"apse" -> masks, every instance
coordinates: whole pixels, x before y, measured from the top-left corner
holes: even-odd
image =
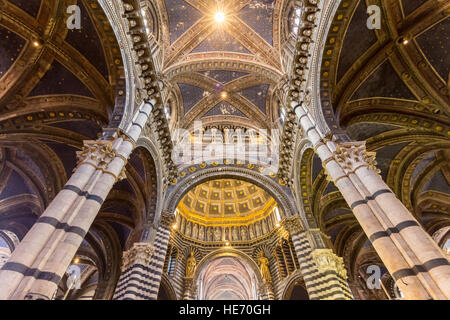
[[[276,229],[281,219],[282,211],[278,206],[277,201],[264,189],[246,181],[234,179],[217,179],[202,183],[190,189],[179,202],[176,211],[175,231],[186,237],[203,242],[220,243],[243,243],[267,236]]]
[[[223,256],[215,259],[206,264],[200,272],[197,283],[199,289],[198,300],[258,300],[256,287],[258,282],[255,272],[246,261],[239,257],[235,256]]]

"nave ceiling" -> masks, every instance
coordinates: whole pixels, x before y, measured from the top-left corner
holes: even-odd
[[[169,106],[172,122],[176,122],[182,128],[191,129],[194,121],[200,120],[206,125],[219,127],[226,125],[247,128],[270,129],[276,126],[279,116],[277,95],[282,95],[280,83],[288,54],[284,52],[290,40],[292,23],[288,24],[286,17],[294,15],[292,2],[275,0],[236,0],[230,1],[160,0],[155,3],[157,12],[161,15],[160,57],[162,68],[161,73],[170,90]],[[217,13],[224,13],[224,22],[218,22],[216,18]]]
[[[449,226],[450,205],[449,96],[450,85],[448,55],[450,4],[428,0],[358,1],[343,0],[338,8],[328,33],[320,71],[320,98],[324,119],[332,131],[346,134],[355,141],[367,141],[367,150],[376,152],[381,176],[430,234]],[[103,11],[94,0],[77,1],[82,10],[82,31],[70,31],[65,28],[64,8],[76,1],[9,0],[0,2],[0,39],[2,43],[0,58],[0,160],[0,228],[13,231],[21,239],[72,174],[77,162],[76,154],[84,140],[96,140],[103,128],[116,126],[121,122],[125,91],[124,72],[119,45]],[[286,102],[286,85],[292,57],[292,30],[295,23],[295,10],[289,0],[231,0],[223,1],[191,0],[158,0],[144,9],[155,33],[157,73],[167,89],[164,94],[172,129],[179,127],[191,130],[195,120],[202,120],[205,125],[271,129],[280,127],[281,103]],[[152,154],[138,147],[127,165],[127,179],[116,184],[80,250],[80,257],[95,275],[97,271],[103,290],[96,295],[111,295],[111,285],[118,276],[120,253],[141,237],[143,224],[153,220],[157,212],[157,167]],[[295,166],[291,176],[310,228],[318,227],[329,236],[337,254],[343,257],[352,277],[356,277],[360,266],[379,259],[338,190],[328,180],[318,157],[309,148],[304,154],[296,150]],[[226,179],[233,187],[206,182],[189,191],[181,202],[192,216],[204,221],[217,208],[217,220],[228,215],[244,219],[272,208],[276,201],[263,189],[237,179]],[[375,31],[366,29],[366,9],[368,4],[379,4],[382,9],[382,29]],[[226,19],[220,24],[215,18],[219,8]]]

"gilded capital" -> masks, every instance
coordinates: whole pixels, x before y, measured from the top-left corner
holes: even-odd
[[[122,264],[122,271],[134,264],[140,264],[145,265],[149,264],[154,252],[154,248],[151,244],[147,243],[135,243],[131,249],[123,253]]]
[[[159,224],[161,227],[170,228],[173,223],[174,223],[175,219],[175,215],[172,213],[167,211],[163,211],[161,214],[160,224]]]
[[[333,253],[332,249],[317,249],[312,252],[312,257],[317,267],[319,272],[334,271],[342,277],[342,278],[347,279],[347,272],[344,265],[343,258],[339,257]]]
[[[286,218],[283,222],[283,224],[287,231],[292,235],[293,233],[297,233],[303,230],[299,215]]]

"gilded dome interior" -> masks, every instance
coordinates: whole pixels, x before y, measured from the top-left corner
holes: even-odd
[[[232,179],[219,179],[206,182],[193,188],[183,197],[178,206],[178,211],[186,218],[204,224],[211,224],[236,223],[243,224],[255,221],[265,217],[272,212],[276,202],[266,191],[248,182]]]

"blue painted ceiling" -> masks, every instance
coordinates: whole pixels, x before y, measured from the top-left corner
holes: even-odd
[[[258,33],[265,41],[271,45],[273,45],[273,12],[275,0],[255,0],[251,2],[240,11],[237,16],[245,23]]]
[[[250,51],[242,44],[238,40],[233,37],[227,32],[223,30],[219,30],[214,32],[210,35],[201,43],[197,47],[192,50],[193,53],[207,52],[216,51],[223,51],[234,52],[239,53],[250,54]]]
[[[180,36],[200,19],[202,15],[199,11],[183,0],[165,0],[165,5],[167,10],[169,22],[169,27],[171,43],[175,42]]]
[[[243,113],[236,107],[225,101],[222,101],[209,110],[204,116],[204,117],[215,116],[225,116],[229,115],[243,117],[243,118],[247,118],[244,113]]]
[[[249,74],[247,73],[234,71],[220,70],[207,70],[209,71],[205,71],[199,72],[203,75],[215,80],[216,81],[222,83],[222,84],[226,84],[230,82],[245,76]]]

